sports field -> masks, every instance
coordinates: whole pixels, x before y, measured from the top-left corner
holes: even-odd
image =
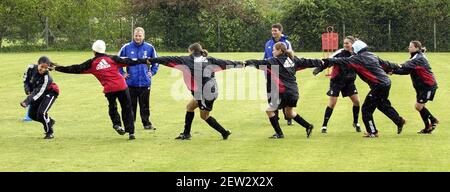
[[[314,78],[311,69],[297,73],[300,91],[300,99],[297,110],[303,117],[314,124],[316,128],[311,138],[307,140],[304,129],[298,125],[289,128],[284,121],[279,120],[287,138],[283,140],[270,140],[266,138],[274,133],[263,109],[267,101],[261,97],[238,96],[236,88],[224,87],[226,82],[243,85],[247,94],[265,80],[259,76],[251,76],[256,69],[238,69],[217,73],[222,99],[216,101],[212,115],[226,128],[233,132],[228,141],[222,141],[221,136],[200,119],[198,111],[193,124],[193,137],[191,141],[179,141],[173,139],[183,130],[186,101],[178,93],[189,95],[182,81],[181,73],[160,65],[159,73],[153,78],[151,97],[151,120],[158,130],[145,132],[139,120],[135,123],[137,140],[131,141],[125,136],[120,136],[113,130],[108,116],[107,103],[99,83],[92,75],[73,75],[51,72],[54,79],[61,89],[61,94],[49,113],[57,122],[55,126],[55,139],[50,141],[43,140],[43,130],[40,124],[35,122],[22,122],[25,110],[18,105],[24,98],[22,76],[28,64],[35,63],[40,55],[46,55],[59,64],[66,65],[80,63],[92,57],[91,52],[46,52],[44,53],[17,53],[9,54],[1,53],[0,108],[0,171],[135,171],[156,172],[165,171],[184,172],[188,171],[225,172],[231,171],[256,172],[363,171],[450,171],[450,128],[449,123],[450,105],[450,53],[428,53],[427,55],[440,87],[434,101],[427,105],[431,112],[440,119],[440,124],[433,135],[417,135],[417,131],[423,128],[423,124],[418,113],[414,109],[415,93],[409,76],[392,76],[393,83],[390,98],[393,105],[408,122],[402,134],[396,135],[396,126],[378,110],[375,114],[375,120],[382,136],[377,139],[362,139],[362,133],[356,133],[352,126],[352,105],[349,99],[340,99],[330,121],[328,134],[324,135],[320,133],[324,110],[328,102],[327,92],[329,81],[323,74]],[[212,53],[211,56],[232,60],[261,59],[263,53]],[[378,53],[381,58],[394,62],[403,62],[409,58],[409,53]],[[365,98],[369,87],[358,78],[357,83],[361,100]],[[297,53],[298,57],[321,58],[323,53]],[[160,56],[169,55],[180,55],[185,53],[159,53]],[[238,80],[240,73],[247,73],[245,80]]]

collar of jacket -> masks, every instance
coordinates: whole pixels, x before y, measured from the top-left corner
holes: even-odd
[[[134,40],[131,42],[132,45],[136,47],[140,47],[144,45],[145,43],[145,42],[144,40],[141,44],[137,44]]]
[[[95,58],[102,57],[102,56],[106,56],[106,54],[98,53],[96,51],[95,56]]]
[[[287,40],[288,38],[288,36],[283,34],[279,40],[280,41],[276,41],[276,40],[273,36],[272,39],[275,43],[279,42],[283,42]]]
[[[359,55],[363,53],[368,52],[368,48],[367,47],[362,49],[356,54]]]
[[[412,59],[417,55],[421,53],[420,51],[416,51],[418,52],[411,53],[411,58],[409,59]]]

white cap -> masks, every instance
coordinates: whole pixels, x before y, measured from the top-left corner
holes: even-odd
[[[106,51],[106,45],[104,41],[102,40],[97,40],[92,46],[92,50],[98,53],[100,53],[104,54]]]
[[[368,45],[364,42],[360,40],[359,40],[352,44],[354,52],[357,54],[363,49],[368,47]]]

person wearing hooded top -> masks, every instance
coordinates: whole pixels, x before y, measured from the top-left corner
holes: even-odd
[[[288,50],[292,51],[292,46],[289,40],[287,35],[283,34],[283,26],[279,23],[275,24],[274,25],[273,23],[271,32],[272,34],[272,38],[267,41],[265,45],[264,58],[265,61],[274,57],[273,53],[273,48],[276,43],[280,42],[285,44]],[[286,121],[287,121],[287,125],[289,126],[293,125],[292,121],[293,120],[288,118],[285,112],[285,111],[284,107],[282,110]],[[276,112],[276,116],[278,116],[278,109]]]
[[[210,116],[210,113],[213,109],[214,103],[218,96],[218,90],[217,83],[215,79],[215,72],[232,68],[241,67],[243,66],[242,62],[217,59],[213,57],[208,57],[208,51],[203,49],[199,43],[195,43],[189,46],[188,50],[190,54],[189,56],[183,56],[179,57],[175,56],[152,58],[147,59],[147,63],[158,63],[161,65],[178,69],[183,72],[184,82],[194,98],[188,103],[185,119],[184,131],[177,137],[174,139],[183,140],[190,140],[192,136],[191,131],[192,122],[195,114],[195,109],[199,108],[201,118],[211,127],[220,133],[223,139],[227,140],[231,133],[231,131],[226,129],[220,124],[217,121],[214,117]]]
[[[364,137],[371,138],[379,137],[379,133],[376,127],[373,115],[375,109],[378,109],[393,121],[397,126],[397,134],[401,134],[401,133],[406,122],[406,120],[399,115],[397,111],[393,108],[388,98],[391,86],[391,81],[386,72],[393,64],[383,60],[374,54],[368,51],[368,45],[359,39],[352,45],[354,53],[357,54],[347,58],[333,58],[323,59],[324,63],[323,67],[316,68],[313,73],[316,75],[325,69],[334,65],[338,65],[348,67],[355,70],[359,77],[368,84],[371,90],[366,97],[362,107],[362,113],[363,119],[367,132]]]
[[[306,129],[307,138],[310,138],[314,126],[308,122],[295,112],[293,108],[297,107],[297,102],[299,98],[299,92],[295,74],[298,71],[307,68],[322,67],[322,61],[317,59],[307,59],[295,57],[292,51],[288,50],[284,43],[278,42],[273,48],[273,58],[266,60],[249,60],[245,61],[245,66],[254,66],[258,69],[264,70],[266,72],[267,86],[267,93],[269,102],[269,106],[266,111],[270,122],[275,131],[275,134],[268,138],[275,139],[281,139],[285,137],[278,121],[279,119],[275,112],[284,107],[287,117],[295,121]]]
[[[395,66],[392,70],[392,74],[405,75],[410,75],[414,87],[416,91],[416,102],[415,109],[419,112],[422,119],[424,123],[424,128],[417,133],[422,134],[431,134],[438,124],[439,120],[431,114],[431,112],[424,105],[429,101],[433,101],[436,92],[438,88],[438,85],[429,63],[425,55],[426,49],[422,45],[421,41],[411,41],[408,49],[411,56],[410,59],[403,64]]]
[[[109,115],[114,128],[118,134],[123,135],[129,132],[129,140],[135,140],[134,115],[132,110],[130,94],[125,80],[119,71],[119,68],[126,67],[132,65],[137,65],[142,63],[146,63],[146,59],[136,59],[122,58],[118,56],[111,56],[106,54],[106,45],[104,41],[98,40],[93,44],[92,49],[95,56],[94,58],[90,59],[79,65],[63,66],[56,65],[55,70],[59,72],[75,74],[93,74],[99,81],[103,87],[103,91],[108,101]],[[117,108],[116,100],[119,100],[122,110],[122,119],[125,129],[121,127],[122,123]]]

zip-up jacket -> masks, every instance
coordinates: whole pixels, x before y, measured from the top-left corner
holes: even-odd
[[[430,66],[428,60],[422,52],[417,52],[411,54],[410,60],[394,69],[393,72],[394,74],[405,75],[409,74],[412,80],[414,88],[421,90],[428,90],[437,89],[438,85]]]
[[[296,72],[302,70],[306,68],[311,68],[318,67],[322,66],[322,61],[317,59],[308,59],[295,57],[292,59],[285,55],[276,58],[272,58],[267,60],[250,60],[246,61],[246,66],[254,66],[258,69],[266,71],[265,72],[267,82],[266,90],[269,95],[271,93],[272,81],[278,89],[278,93],[285,96],[290,97],[299,97],[298,85],[297,84],[296,75],[295,77]]]
[[[379,58],[379,57],[370,52],[367,51],[367,49],[363,49],[356,55],[354,55],[348,58],[334,58],[324,59],[325,63],[324,67],[329,67],[333,65],[339,65],[342,67],[348,67],[355,70],[359,77],[364,81],[372,88],[373,88],[379,85],[383,86],[387,86],[391,85],[391,81],[387,75],[386,71],[392,64]]]
[[[119,68],[128,66],[129,65],[134,65],[142,63],[146,63],[146,59],[140,59],[134,60],[127,58],[121,58],[118,56],[108,56],[110,55],[96,53],[95,57],[86,61],[82,64],[69,66],[56,66],[54,70],[65,73],[80,74],[93,74],[99,81],[104,88],[103,92],[108,93],[120,91],[127,89],[127,85],[123,77],[119,72]]]
[[[334,65],[330,76],[330,80],[334,82],[348,82],[353,81],[353,83],[356,79],[356,72],[352,69],[348,67],[339,65]],[[332,55],[331,54],[330,58],[347,58],[352,56],[352,54],[344,49],[341,49],[337,51]]]
[[[24,74],[24,89],[26,94],[29,94],[27,98],[24,100],[25,104],[29,105],[31,103],[42,98],[42,97],[50,92],[54,92],[57,96],[59,93],[59,89],[56,83],[54,83],[52,78],[47,71],[45,74],[40,74],[38,71],[38,65],[29,65],[28,69],[27,70]]]
[[[217,98],[218,94],[217,83],[215,79],[215,72],[232,68],[243,67],[241,62],[225,60],[218,59],[211,57],[206,57],[194,55],[189,56],[173,57],[172,56],[166,57],[161,57],[148,59],[149,62],[156,62],[162,65],[181,70],[183,73],[184,80],[187,87],[191,92],[193,96],[197,95],[202,96],[202,99],[213,100]],[[207,99],[205,96],[204,93],[210,94]],[[208,87],[204,86],[208,85]],[[198,100],[200,99],[196,98]]]
[[[266,42],[265,47],[264,56],[264,60],[266,60],[272,58],[273,58],[273,48],[275,44],[279,42],[283,42],[286,46],[288,50],[292,50],[292,46],[289,40],[288,41],[288,36],[284,35],[283,34],[279,41],[276,41],[273,37],[269,40]]]
[[[158,63],[152,63],[151,68],[149,68],[147,64],[145,63],[139,65],[129,66],[125,69],[128,74],[128,78],[127,76],[126,82],[129,87],[151,87],[151,78],[156,75],[159,67]],[[157,57],[157,53],[155,49],[151,44],[144,42],[138,46],[135,41],[131,41],[133,42],[128,43],[123,46],[119,52],[119,57],[125,57],[133,59],[140,59],[155,58]],[[122,74],[125,72],[120,68]],[[151,73],[151,77],[147,74],[150,72]]]

